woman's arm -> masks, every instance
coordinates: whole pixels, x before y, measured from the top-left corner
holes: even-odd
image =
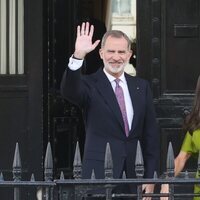
[[[175,166],[174,173],[176,177],[183,169],[188,159],[190,158],[191,154],[187,152],[181,151],[180,151],[178,155],[175,159],[174,162],[175,162]],[[161,189],[160,193],[169,193],[169,184],[163,184],[161,185]],[[168,200],[168,197],[161,197],[160,200]]]
[[[190,158],[191,154],[187,152],[181,151],[180,152],[176,158],[175,159],[175,169],[174,171],[176,177],[183,169],[188,159]]]

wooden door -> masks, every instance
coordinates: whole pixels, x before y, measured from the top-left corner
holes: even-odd
[[[138,24],[137,53],[137,68],[139,76],[146,78],[151,82],[154,98],[154,102],[156,107],[157,117],[160,129],[160,147],[161,151],[160,156],[160,170],[162,174],[166,169],[166,156],[168,144],[171,141],[174,148],[175,157],[180,149],[184,136],[184,134],[181,129],[184,117],[190,112],[193,99],[194,90],[196,85],[197,78],[200,73],[200,35],[199,31],[200,17],[200,2],[196,0],[187,1],[189,0],[153,0],[149,5],[149,1],[143,0],[145,1],[138,1]],[[192,171],[197,168],[197,161],[191,161],[186,168]],[[145,16],[143,13],[147,11]]]

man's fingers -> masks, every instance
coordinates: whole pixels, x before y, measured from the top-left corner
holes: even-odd
[[[101,40],[96,40],[92,46],[93,46],[93,49],[95,49],[98,45],[100,41]]]
[[[80,26],[77,26],[77,37],[81,36],[80,35]]]
[[[92,37],[94,32],[94,26],[89,24],[89,22],[83,22],[82,24],[77,26],[77,36],[81,36],[84,35]]]
[[[90,27],[89,36],[92,37],[94,32],[94,26],[92,24]]]
[[[89,30],[90,26],[89,22],[86,22],[85,31],[85,33],[83,34],[88,35],[89,34]]]
[[[81,26],[81,35],[84,35],[85,33],[85,22],[83,22]]]
[[[81,25],[77,26],[77,37],[75,45],[75,49],[80,52],[81,51],[83,52],[84,50],[84,54],[86,54],[90,52],[96,48],[100,42],[100,40],[96,40],[93,44],[92,42],[92,39],[94,31],[94,27],[92,24],[91,26],[89,22],[83,22]]]

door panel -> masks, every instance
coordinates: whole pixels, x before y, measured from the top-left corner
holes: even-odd
[[[190,0],[192,1],[184,0],[180,0],[172,1],[174,0],[169,0],[164,2],[166,3],[163,28],[165,28],[164,43],[165,41],[165,61],[164,65],[166,70],[166,85],[163,89],[169,92],[174,92],[193,91],[195,87],[197,78],[200,72],[199,64],[200,42],[199,26],[200,22],[200,4],[199,0]]]
[[[200,2],[197,0],[154,0],[150,2],[147,0],[137,1],[137,51],[137,68],[138,76],[149,80],[152,88],[158,123],[160,130],[160,142],[161,148],[160,159],[160,173],[162,174],[166,169],[166,162],[162,159],[166,159],[167,149],[169,141],[172,141],[174,150],[176,156],[179,151],[185,134],[182,130],[182,126],[183,120],[190,110],[192,105],[197,78],[200,73],[200,58],[199,54],[200,50],[200,35],[199,31],[200,17]],[[197,166],[194,162],[189,162],[187,166],[189,170],[195,171]],[[146,11],[146,15],[142,14]]]
[[[24,62],[25,74],[0,74],[0,125],[1,129],[0,138],[1,143],[0,148],[0,169],[3,174],[6,181],[13,179],[12,168],[16,143],[18,142],[22,166],[22,180],[30,180],[32,172],[34,173],[36,180],[43,180],[43,125],[42,127],[43,118],[43,49],[43,44],[44,40],[43,35],[43,1],[39,0],[32,0],[28,1],[24,1],[24,38],[22,39],[24,42]],[[13,199],[13,191],[7,190],[5,188],[1,189],[0,194],[2,200],[6,199],[7,200]],[[21,199],[27,200],[25,199],[31,200],[37,198],[34,196],[30,197],[30,191],[27,190],[22,194]],[[8,19],[6,23],[10,23]],[[10,38],[8,34],[6,38]],[[16,32],[16,38],[18,36]],[[44,149],[46,149],[45,144]]]
[[[173,144],[175,155],[176,157],[180,149],[185,134],[182,129],[183,120],[190,111],[192,106],[196,84],[197,79],[200,73],[200,59],[199,55],[200,49],[200,36],[199,32],[200,16],[200,5],[198,0],[194,0],[190,1],[186,0],[167,0],[162,2],[161,7],[161,23],[161,63],[160,91],[160,95],[156,104],[156,108],[159,124],[161,128],[160,130],[161,136],[161,145],[166,147],[171,139]],[[187,164],[186,169],[190,171],[195,171],[197,167],[197,161],[191,160]],[[161,172],[165,171],[166,167],[162,160],[161,163]],[[166,149],[163,151],[167,151],[167,147]]]

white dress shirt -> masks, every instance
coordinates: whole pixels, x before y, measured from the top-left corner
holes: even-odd
[[[119,78],[120,80],[119,85],[122,87],[124,94],[126,109],[128,121],[129,127],[129,131],[131,128],[131,126],[134,114],[133,107],[130,95],[127,84],[124,74],[124,72]],[[74,71],[79,69],[82,65],[83,64],[83,60],[76,59],[71,56],[69,59],[68,67],[72,70]],[[115,91],[116,84],[115,80],[116,78],[108,73],[104,68],[103,70],[104,72],[110,82],[113,89]]]

